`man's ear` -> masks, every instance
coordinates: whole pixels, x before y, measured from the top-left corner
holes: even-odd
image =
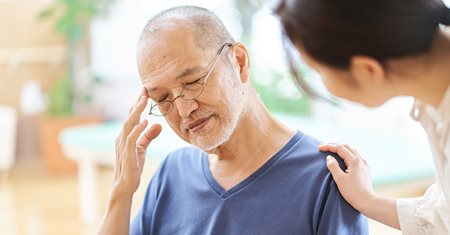
[[[371,57],[365,56],[361,56],[352,56],[350,63],[350,72],[357,81],[359,85],[366,84],[372,86],[378,86],[382,84],[382,83],[386,81],[385,71],[381,63],[375,59]]]
[[[234,54],[237,64],[242,84],[243,83],[247,83],[250,79],[250,60],[246,47],[241,43],[236,43],[232,46],[234,53],[232,54]]]

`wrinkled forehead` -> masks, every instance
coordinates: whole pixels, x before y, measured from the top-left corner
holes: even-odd
[[[138,68],[141,79],[148,91],[160,90],[168,89],[173,86],[177,85],[185,79],[190,79],[195,76],[200,76],[208,66],[209,60],[205,59],[213,56],[214,50],[205,50],[197,45],[191,30],[181,27],[164,28],[164,31],[160,31],[154,36],[141,40],[138,50]]]

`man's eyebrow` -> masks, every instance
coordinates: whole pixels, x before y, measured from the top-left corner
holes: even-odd
[[[151,88],[146,88],[147,94],[157,91],[159,88],[157,87],[149,87]]]

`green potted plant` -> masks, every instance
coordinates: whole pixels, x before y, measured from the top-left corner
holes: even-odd
[[[54,0],[54,2],[41,12],[39,16],[40,19],[56,18],[55,31],[63,37],[67,44],[67,72],[62,76],[56,80],[52,89],[49,93],[49,113],[56,116],[73,114],[73,103],[75,96],[74,81],[79,75],[81,69],[89,64],[89,25],[94,18],[106,13],[106,12],[114,0]]]
[[[98,83],[99,79],[86,73],[89,69],[89,28],[90,24],[94,18],[106,13],[114,0],[54,0],[48,7],[41,11],[38,17],[41,19],[51,19],[55,21],[54,29],[66,42],[66,72],[62,75],[54,80],[52,87],[48,92],[49,103],[47,115],[43,116],[40,120],[40,136],[42,153],[49,170],[53,172],[76,172],[76,164],[64,157],[59,141],[59,133],[65,128],[77,125],[100,122],[102,117],[88,115],[80,116],[74,109],[74,101],[90,101],[90,96],[89,92],[76,90],[76,81],[84,76],[89,76],[88,78],[92,84]]]

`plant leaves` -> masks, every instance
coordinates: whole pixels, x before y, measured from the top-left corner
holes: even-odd
[[[49,7],[41,11],[38,15],[38,19],[45,19],[50,17],[54,15],[55,13],[55,7],[51,6],[53,7]]]

